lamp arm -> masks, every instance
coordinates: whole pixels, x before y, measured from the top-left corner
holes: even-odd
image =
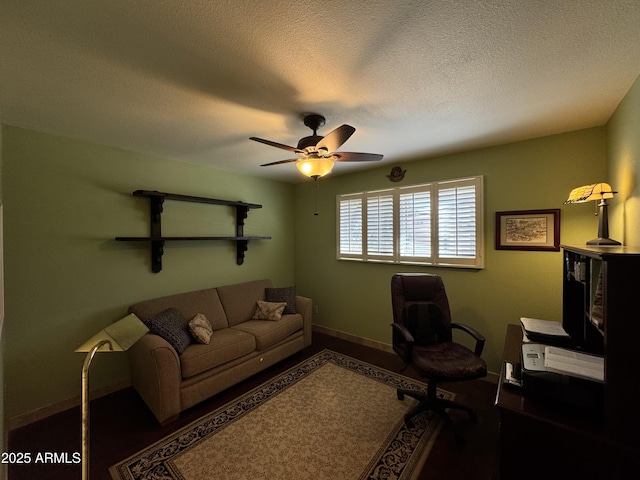
[[[113,346],[109,340],[102,340],[95,345],[88,353],[85,359],[82,370],[82,461],[83,465],[82,474],[82,480],[89,480],[89,391],[89,369],[94,356],[103,345],[108,345],[109,350],[113,350]]]

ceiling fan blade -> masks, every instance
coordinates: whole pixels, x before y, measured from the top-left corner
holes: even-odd
[[[316,146],[318,150],[325,149],[329,152],[333,152],[339,148],[342,144],[346,142],[355,131],[355,128],[349,125],[343,124],[343,125],[335,129],[328,134],[321,140],[320,140]]]
[[[287,163],[295,162],[299,160],[300,159],[296,158],[294,159],[290,159],[278,161],[260,165],[261,166],[269,166]]]
[[[255,137],[250,137],[251,140],[275,147],[279,148],[295,153],[303,153],[302,151],[295,147],[290,146],[275,142]]]
[[[334,152],[335,161],[342,162],[367,161],[377,161],[382,160],[383,156],[382,154],[363,153],[351,152]]]

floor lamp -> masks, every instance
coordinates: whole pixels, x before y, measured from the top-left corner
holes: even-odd
[[[131,314],[105,328],[82,345],[76,349],[76,352],[88,352],[82,370],[82,480],[89,480],[89,406],[90,402],[89,395],[89,369],[94,356],[98,352],[111,352],[126,351],[146,333],[148,329],[135,314]]]

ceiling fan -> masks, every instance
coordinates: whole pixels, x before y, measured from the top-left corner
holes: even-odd
[[[318,114],[307,114],[303,120],[305,125],[313,130],[313,135],[301,138],[298,143],[297,147],[293,147],[279,143],[255,137],[249,139],[295,153],[300,157],[263,164],[260,166],[269,166],[287,163],[295,162],[300,172],[309,177],[317,179],[331,172],[335,162],[380,161],[384,156],[379,154],[348,152],[339,152],[335,151],[346,142],[355,131],[354,127],[344,124],[330,132],[324,137],[317,134],[318,128],[325,125],[325,118]]]

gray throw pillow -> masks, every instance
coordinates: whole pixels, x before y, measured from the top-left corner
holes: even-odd
[[[188,329],[188,323],[180,313],[174,308],[169,308],[160,313],[143,321],[144,324],[149,328],[150,332],[164,338],[176,351],[180,355],[192,342]]]
[[[271,288],[269,287],[265,288],[265,301],[270,302],[286,302],[287,304],[282,314],[296,314],[296,286],[291,287],[277,288]]]

